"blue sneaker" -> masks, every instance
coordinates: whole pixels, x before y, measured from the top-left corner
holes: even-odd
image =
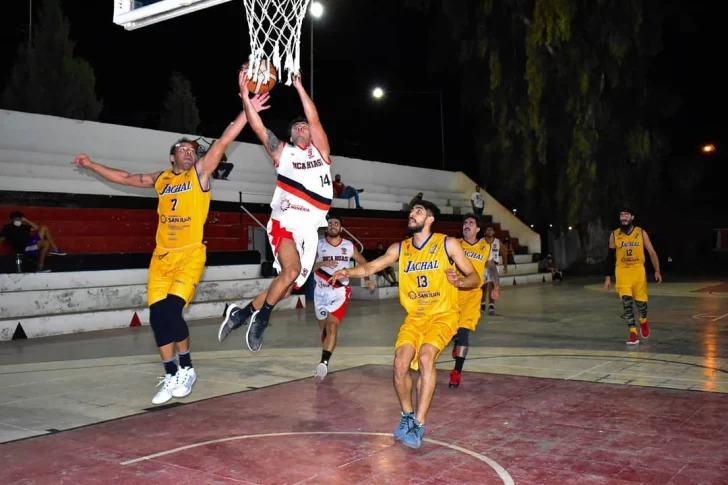
[[[263,334],[269,323],[267,320],[260,320],[256,318],[260,312],[256,310],[251,317],[248,327],[246,337],[247,344],[249,349],[254,352],[259,351],[262,346],[263,338]]]
[[[414,413],[408,413],[402,412],[400,422],[398,426],[394,432],[394,440],[402,440],[407,433],[410,429],[415,416]]]
[[[219,342],[222,343],[232,332],[234,330],[240,327],[247,322],[241,318],[242,309],[233,303],[229,305],[225,313],[225,317],[219,328],[218,337]]]
[[[402,440],[402,443],[406,446],[416,449],[420,448],[425,430],[425,425],[419,424],[415,421],[413,421],[413,424]]]

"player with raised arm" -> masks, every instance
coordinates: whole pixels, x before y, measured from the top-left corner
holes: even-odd
[[[322,379],[327,375],[329,362],[336,345],[338,328],[342,321],[349,303],[351,290],[348,279],[342,279],[335,281],[331,281],[332,274],[337,270],[348,268],[352,259],[361,265],[366,264],[366,260],[350,240],[341,237],[342,227],[342,219],[336,216],[330,216],[328,222],[326,237],[319,240],[316,261],[313,268],[315,282],[314,297],[316,318],[322,331],[322,356],[315,373],[315,378]],[[366,277],[366,283],[369,290],[373,291],[376,284]]]
[[[282,142],[265,126],[248,98],[248,80],[246,70],[240,73],[244,102],[250,126],[261,141],[271,158],[277,173],[277,183],[271,204],[272,212],[266,228],[275,259],[274,266],[279,272],[267,290],[258,295],[243,309],[234,304],[228,306],[224,319],[218,330],[218,339],[221,343],[235,330],[250,320],[246,336],[247,345],[252,352],[260,350],[271,312],[277,303],[289,295],[294,288],[300,288],[310,275],[315,260],[318,243],[318,228],[326,224],[326,217],[332,201],[333,193],[329,158],[330,152],[328,140],[319,118],[315,105],[302,86],[300,77],[296,76],[293,82],[303,105],[305,117],[294,119],[289,126],[289,142]]]
[[[242,111],[207,153],[198,160],[193,141],[183,138],[172,145],[169,155],[170,169],[143,174],[134,174],[105,166],[92,160],[85,154],[76,155],[73,163],[79,167],[91,170],[108,181],[123,185],[154,189],[157,195],[159,221],[156,234],[156,246],[150,262],[147,289],[150,323],[165,370],[165,375],[160,382],[161,388],[152,399],[153,404],[162,404],[174,397],[184,397],[189,394],[196,379],[196,373],[191,361],[188,327],[182,315],[183,309],[190,303],[203,272],[206,260],[206,248],[202,241],[211,198],[210,178],[226,149],[237,137],[247,122],[246,112]],[[269,109],[266,105],[269,95],[265,94],[248,101],[249,113]],[[175,357],[176,350],[179,366]]]
[[[436,383],[435,364],[440,353],[449,343],[459,328],[459,289],[464,288],[475,288],[483,282],[465,254],[459,240],[431,231],[440,213],[439,208],[429,201],[418,200],[411,207],[408,223],[411,238],[389,247],[385,254],[371,262],[351,269],[342,269],[335,272],[332,280],[355,277],[368,277],[399,260],[400,276],[399,295],[401,304],[407,312],[407,316],[399,332],[395,346],[394,375],[394,386],[401,405],[401,420],[394,433],[394,438],[413,448],[420,448],[425,430],[426,416],[432,401]],[[413,379],[409,369],[420,372],[417,381],[418,406],[415,414],[412,402]]]
[[[647,318],[648,310],[647,280],[645,266],[645,250],[649,253],[655,272],[654,277],[658,284],[662,282],[662,277],[660,271],[659,259],[646,231],[639,227],[633,225],[634,216],[629,208],[625,208],[620,211],[620,219],[621,227],[610,234],[609,243],[609,248],[604,288],[608,291],[611,287],[611,279],[610,274],[615,270],[616,282],[615,286],[623,305],[624,312],[622,316],[627,322],[630,334],[626,344],[631,345],[636,345],[640,343],[640,336],[645,339],[650,337],[650,330]],[[638,335],[634,313],[633,304],[637,307],[639,314],[640,331]]]

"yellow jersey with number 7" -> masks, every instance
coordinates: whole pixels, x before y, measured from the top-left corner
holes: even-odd
[[[448,281],[445,271],[449,269],[456,269],[454,264],[447,252],[446,243],[448,237],[443,234],[433,233],[419,249],[411,238],[400,243],[399,272],[400,279],[399,286],[400,302],[410,317],[426,317],[448,313],[458,313],[458,289]]]
[[[158,213],[159,219],[156,237],[156,244],[158,248],[174,250],[192,246],[202,243],[204,226],[208,215],[211,197],[210,187],[206,190],[202,189],[196,167],[194,166],[188,170],[176,175],[172,170],[165,170],[155,182],[154,187],[158,197]]]

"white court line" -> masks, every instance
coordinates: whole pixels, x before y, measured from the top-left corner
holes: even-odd
[[[350,432],[343,431],[337,432],[328,432],[324,431],[318,432],[310,431],[312,432],[289,432],[273,433],[250,435],[242,435],[218,439],[184,446],[156,453],[120,463],[123,466],[129,465],[191,449],[224,442],[256,438],[262,438],[288,436],[311,435],[343,435],[376,436],[392,437],[392,433],[370,432],[360,432],[356,431]],[[485,463],[495,471],[503,482],[504,485],[516,485],[508,472],[499,464],[486,456],[465,448],[424,437],[423,441],[454,450],[468,455]]]
[[[616,361],[612,360],[609,360],[611,361],[604,362],[593,367],[589,369],[581,371],[571,376],[565,378],[565,380],[569,380],[586,373],[591,372],[600,367],[604,365],[610,364],[611,363]]]

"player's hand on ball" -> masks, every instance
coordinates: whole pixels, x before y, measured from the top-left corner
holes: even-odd
[[[663,283],[662,282],[662,277],[660,272],[658,271],[659,272],[655,272],[655,281],[659,284]]]
[[[374,292],[376,286],[375,282],[374,282],[370,280],[366,280],[366,285],[368,288],[370,292]]]
[[[321,263],[321,265],[322,267],[333,268],[337,267],[338,263],[334,261],[325,261]]]
[[[88,156],[85,154],[79,154],[74,158],[73,163],[78,167],[84,168],[88,168],[91,164],[92,163]]]
[[[270,93],[266,93],[262,94],[258,94],[254,96],[251,100],[251,102],[256,112],[264,111],[270,108],[270,106],[266,105],[270,97]]]
[[[460,287],[460,278],[456,271],[449,269],[445,270],[445,271],[448,281],[452,284],[457,287]]]
[[[240,96],[249,96],[249,92],[248,85],[249,80],[247,70],[244,69],[239,72],[239,80]]]

